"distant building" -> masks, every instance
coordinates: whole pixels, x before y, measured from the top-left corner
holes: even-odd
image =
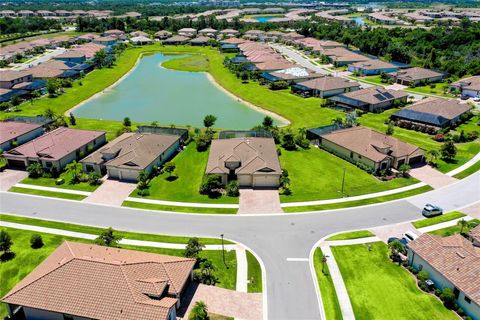
[[[376,59],[377,60],[370,60],[363,62],[358,62],[348,65],[348,71],[353,72],[357,72],[363,76],[374,75],[378,75],[382,73],[389,73],[394,72],[399,70],[399,67],[393,64]]]
[[[295,93],[299,93],[304,96],[313,96],[323,98],[331,97],[340,94],[358,90],[360,89],[360,84],[357,82],[338,77],[323,76],[319,78],[307,81],[303,81],[292,86],[292,91]]]
[[[15,147],[27,142],[40,136],[44,133],[44,129],[42,125],[38,124],[20,122],[4,121],[0,121],[0,149],[5,152]]]
[[[371,87],[334,96],[328,99],[334,102],[338,106],[350,109],[359,108],[371,112],[373,112],[390,108],[397,102],[406,102],[409,94],[400,90],[391,90],[379,86],[375,87]]]
[[[400,84],[409,86],[421,84],[423,82],[427,82],[431,83],[443,81],[444,74],[439,72],[427,69],[416,67],[412,68],[404,69],[392,73],[386,74],[395,82]]]
[[[470,97],[480,97],[480,75],[478,76],[474,76],[462,79],[459,80],[450,84],[450,87],[459,91],[463,95],[461,96]]]

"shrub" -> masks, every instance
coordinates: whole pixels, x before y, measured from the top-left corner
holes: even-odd
[[[142,197],[149,196],[150,194],[149,190],[147,189],[142,189],[137,191],[137,195],[142,196]]]
[[[417,275],[417,277],[419,280],[424,282],[425,281],[428,279],[429,279],[429,275],[428,272],[424,271],[420,271]]]
[[[289,86],[287,82],[285,81],[275,81],[277,82],[272,82],[269,84],[269,88],[272,90],[278,90],[287,89]]]
[[[185,248],[184,255],[187,258],[198,258],[200,253],[205,247],[205,245],[200,242],[198,238],[194,237],[189,239],[187,244]]]
[[[238,197],[239,195],[239,185],[238,181],[231,181],[227,184],[226,188],[226,192],[228,196],[233,197]]]
[[[419,288],[423,291],[427,292],[429,291],[427,285],[426,286],[425,282],[421,281],[420,283],[419,281]]]
[[[44,172],[42,167],[40,163],[35,162],[35,163],[30,164],[26,169],[29,174],[29,177],[32,178],[38,178],[42,176]]]
[[[98,173],[94,172],[88,176],[88,180],[90,185],[95,186],[102,184],[101,177]]]
[[[479,133],[476,131],[472,131],[467,133],[467,138],[469,141],[473,141],[477,139],[479,137]]]
[[[440,298],[443,302],[446,308],[447,307],[449,309],[453,309],[455,304],[455,296],[452,289],[448,288],[444,288],[442,291],[441,295],[440,293]]]
[[[197,151],[202,152],[207,150],[211,142],[212,138],[210,134],[204,133],[202,133],[198,135],[196,139],[196,145]]]
[[[217,175],[205,175],[204,178],[199,190],[201,194],[212,195],[218,193],[218,189],[220,189],[222,185],[222,181],[221,176]]]
[[[41,235],[37,234],[33,234],[30,239],[30,244],[31,248],[36,249],[43,247],[44,244]]]
[[[439,289],[435,289],[434,293],[438,298],[441,294],[443,292]]]
[[[445,138],[444,136],[445,135],[441,133],[437,133],[434,138],[434,140],[439,142],[443,142]]]

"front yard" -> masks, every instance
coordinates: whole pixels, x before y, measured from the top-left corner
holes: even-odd
[[[312,146],[311,148],[306,150],[300,149],[296,151],[287,151],[283,149],[280,158],[282,168],[288,171],[291,183],[292,196],[281,195],[281,202],[291,202],[317,200],[340,198],[344,196],[353,196],[383,191],[402,187],[419,182],[413,178],[397,178],[390,181],[381,181],[370,174],[352,164],[325,151]],[[344,194],[341,193],[344,168],[346,170],[344,188]]]
[[[19,183],[26,184],[46,187],[50,187],[64,189],[74,190],[92,192],[96,190],[99,186],[93,186],[86,182],[82,182],[73,184],[71,183],[72,177],[71,173],[64,172],[57,178],[46,178],[42,177],[36,178],[31,178],[27,177]],[[62,184],[57,185],[56,182],[57,179],[63,179],[65,182]]]
[[[389,248],[381,242],[371,243],[372,251],[368,250],[366,245],[336,246],[331,248],[339,267],[349,295],[355,315],[357,320],[388,319],[412,319],[421,320],[442,319],[459,319],[453,312],[445,308],[437,298],[421,291],[416,285],[416,281],[406,270],[390,261],[388,257]]]

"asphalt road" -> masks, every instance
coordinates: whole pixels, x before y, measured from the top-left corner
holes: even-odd
[[[440,205],[446,210],[457,209],[480,201],[480,171],[452,185],[404,200],[355,208],[300,214],[255,215],[216,215],[169,213],[108,206],[4,192],[0,192],[0,212],[101,227],[106,227],[137,232],[218,237],[223,233],[226,238],[242,243],[254,251],[264,264],[266,273],[266,291],[269,319],[321,319],[314,283],[308,261],[310,251],[319,239],[331,233],[397,223],[421,218],[420,209],[425,203],[430,202]]]

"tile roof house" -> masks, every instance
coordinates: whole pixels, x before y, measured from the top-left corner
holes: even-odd
[[[282,81],[286,81],[289,83],[296,83],[318,78],[320,77],[324,77],[324,75],[320,73],[317,73],[312,70],[302,67],[295,67],[271,72],[265,72],[260,75],[265,81],[269,82]]]
[[[315,143],[328,150],[345,158],[349,159],[353,162],[360,162],[366,165],[375,171],[393,168],[397,169],[403,164],[413,164],[423,162],[424,158],[424,152],[416,146],[402,141],[380,132],[361,126],[337,130],[325,134],[321,134]]]
[[[480,75],[476,75],[478,76],[474,76],[462,79],[459,80],[450,84],[451,88],[459,90],[461,92],[462,96],[471,97],[480,97]]]
[[[468,233],[468,239],[472,241],[473,245],[477,247],[480,247],[480,225],[479,225],[474,228]]]
[[[21,122],[5,121],[0,121],[0,149],[3,151],[7,151],[16,146],[20,145],[40,136],[44,133],[44,129],[41,124],[25,123]]]
[[[135,36],[130,39],[130,42],[136,45],[142,45],[149,44],[153,43],[153,40],[148,37],[144,36]]]
[[[147,133],[124,133],[103,147],[84,158],[81,161],[84,171],[89,172],[94,171],[102,175],[107,172],[109,178],[130,181],[136,181],[140,171],[144,171],[149,175],[152,171],[154,166],[160,166],[171,158],[177,151],[180,147],[180,136],[174,135]]]
[[[216,174],[222,176],[222,184],[226,184],[232,179],[237,179],[241,187],[257,187],[276,188],[279,186],[281,171],[280,165],[275,144],[273,138],[262,138],[254,137],[250,138],[215,139],[212,142],[205,174]]]
[[[279,70],[292,68],[299,67],[299,65],[290,62],[284,59],[274,59],[276,60],[271,60],[263,62],[256,63],[255,65],[255,69],[259,71],[265,71],[263,72],[273,71],[277,71]]]
[[[434,128],[442,128],[453,125],[459,120],[461,116],[471,110],[471,106],[456,100],[448,100],[440,98],[430,97],[419,101],[411,105],[400,110],[392,115],[392,119],[400,121],[407,121],[418,124],[430,126]]]
[[[178,35],[191,38],[192,37],[194,37],[197,33],[197,29],[191,28],[183,28],[177,31]]]
[[[416,269],[428,272],[430,279],[435,283],[435,287],[440,289],[447,288],[451,288],[455,294],[456,302],[472,319],[480,319],[480,248],[475,246],[469,241],[462,236],[458,234],[446,237],[442,237],[425,233],[413,241],[408,244],[408,262]]]
[[[199,36],[200,35],[210,37],[212,38],[216,36],[218,32],[216,29],[210,28],[205,28],[198,31]]]
[[[360,88],[360,84],[357,82],[338,77],[324,76],[319,78],[311,80],[301,82],[292,86],[292,91],[296,93],[300,93],[304,96],[314,96],[322,98],[325,98],[340,94],[358,90]]]
[[[347,93],[334,96],[328,99],[334,102],[338,106],[348,108],[359,108],[371,112],[379,110],[387,109],[393,106],[394,103],[399,102],[406,102],[409,94],[401,90],[396,90],[386,89],[377,85],[376,87],[370,87]]]
[[[196,259],[191,259],[102,246],[65,241],[55,251],[2,298],[11,316],[23,314],[25,319],[67,319],[66,314],[71,319],[100,319],[104,320],[157,319],[172,320],[176,319],[176,310],[180,305],[181,296],[191,280]]]
[[[86,61],[86,57],[85,54],[79,51],[73,50],[67,50],[67,51],[57,56],[53,57],[53,59],[58,60],[72,62],[78,63],[82,63]]]
[[[361,76],[376,75],[383,73],[389,73],[394,72],[399,70],[399,67],[393,64],[376,59],[363,62],[359,62],[353,63],[348,66],[348,72],[358,72]]]
[[[346,65],[357,62],[363,62],[371,60],[371,58],[354,52],[342,47],[337,47],[333,48],[328,48],[323,50],[319,50],[322,54],[326,56],[330,61],[332,63],[337,67]]]
[[[45,134],[37,138],[4,153],[5,158],[10,167],[25,168],[32,163],[37,162],[41,164],[43,168],[48,169],[55,167],[59,170],[63,169],[66,165],[75,160],[78,160],[88,153],[95,150],[106,143],[106,133],[102,131],[95,131],[74,129],[62,127]]]
[[[199,36],[195,38],[194,38],[189,41],[191,45],[196,45],[200,46],[202,45],[206,45],[213,40],[209,37],[203,36]]]
[[[163,30],[156,32],[154,36],[155,36],[155,38],[162,40],[166,39],[172,36],[172,33],[166,30]]]
[[[171,37],[162,41],[163,44],[165,45],[169,45],[186,44],[190,39],[191,38],[184,36],[180,35],[176,35],[176,36]]]
[[[31,82],[33,78],[32,77],[32,73],[28,71],[27,71],[2,70],[4,71],[0,71],[0,88],[6,89],[10,89],[14,86],[19,83],[26,82]]]
[[[439,72],[427,69],[416,67],[405,69],[399,71],[387,74],[391,78],[397,83],[408,86],[417,85],[423,82],[438,82],[443,80],[444,74]]]

